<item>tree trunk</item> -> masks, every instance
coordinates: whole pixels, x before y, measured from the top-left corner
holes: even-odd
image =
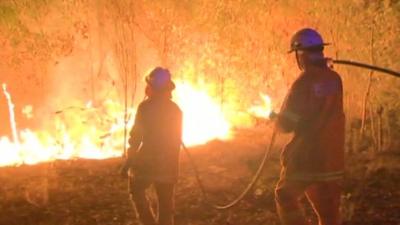
[[[362,119],[360,131],[360,136],[362,137],[364,134],[365,129],[366,125],[367,112],[368,102],[371,90],[372,82],[372,77],[374,73],[374,72],[372,69],[369,73],[369,78],[368,83],[364,96],[363,102],[362,115],[361,117]],[[374,64],[374,25],[371,29],[371,33],[370,50],[370,55],[372,64]]]

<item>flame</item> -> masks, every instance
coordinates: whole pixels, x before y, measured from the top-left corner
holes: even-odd
[[[230,125],[225,118],[219,105],[204,91],[195,89],[188,84],[178,81],[174,96],[184,115],[183,122],[183,140],[186,145],[196,145],[204,143],[212,139],[218,138],[219,139],[225,139],[229,138]]]
[[[272,103],[271,99],[268,95],[260,93],[260,96],[263,101],[262,103],[264,104],[260,105],[257,105],[250,108],[249,111],[252,114],[257,117],[265,118],[269,118],[270,115],[272,111]]]
[[[87,158],[92,159],[101,159],[121,156],[123,147],[124,113],[123,106],[115,101],[108,99],[97,105],[91,101],[86,102],[77,102],[72,106],[56,112],[52,126],[46,129],[35,131],[27,129],[18,130],[14,112],[14,105],[5,84],[3,84],[3,92],[7,100],[12,131],[12,139],[5,137],[0,137],[0,166],[5,166],[27,164],[34,164],[61,159]],[[230,134],[230,126],[216,101],[202,88],[197,89],[188,83],[177,81],[174,99],[183,111],[183,140],[187,146],[202,144],[214,139],[228,139]],[[23,108],[23,114],[30,117],[34,117],[34,108],[29,105]],[[133,124],[132,115],[127,125],[129,129]],[[135,109],[129,109],[128,114],[134,115]]]
[[[19,144],[19,142],[17,128],[15,120],[14,105],[12,101],[10,93],[7,91],[7,87],[5,83],[2,84],[3,92],[7,101],[9,111],[10,119],[10,124],[12,132],[13,139],[14,143]]]

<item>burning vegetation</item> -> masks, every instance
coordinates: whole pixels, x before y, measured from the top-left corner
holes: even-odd
[[[134,224],[136,220],[128,200],[125,181],[118,176],[118,169],[128,141],[129,131],[133,125],[138,105],[145,97],[145,77],[151,69],[160,65],[169,69],[176,86],[172,99],[183,111],[183,141],[192,153],[211,199],[221,203],[231,200],[244,189],[255,172],[273,130],[272,122],[269,118],[271,112],[278,111],[299,71],[294,58],[286,54],[292,33],[304,27],[317,28],[330,44],[325,50],[327,56],[342,59],[351,59],[400,71],[400,0],[377,1],[358,0],[346,1],[306,1],[242,0],[238,1],[188,0],[121,0],[117,1],[107,0],[2,0],[0,4],[0,122],[0,224]],[[345,224],[396,224],[400,222],[398,215],[399,184],[400,112],[400,80],[372,70],[334,65],[343,80],[344,90],[343,100],[346,117],[346,168],[341,210]],[[177,186],[177,224],[279,224],[274,203],[273,188],[279,176],[279,150],[290,137],[282,134],[278,139],[265,169],[256,185],[236,208],[223,212],[210,210],[201,197],[187,158],[182,155],[180,180]],[[316,221],[307,202],[303,201],[311,221]]]
[[[15,119],[14,104],[5,84],[3,84],[3,91],[7,101],[10,119],[9,123],[12,130],[12,140],[5,136],[0,138],[0,146],[2,150],[1,166],[6,166],[26,164],[33,164],[61,159],[74,159],[78,158],[95,159],[102,159],[121,156],[123,148],[124,115],[123,107],[111,100],[106,100],[105,104],[95,108],[90,101],[79,107],[69,107],[54,113],[61,116],[56,117],[53,131],[44,130],[34,131],[27,129],[19,130]],[[199,145],[214,139],[227,140],[230,136],[231,126],[217,102],[208,95],[206,91],[196,89],[189,84],[178,81],[174,98],[182,109],[184,113],[183,140],[188,146]],[[130,129],[133,123],[132,116],[135,112],[135,108],[129,108],[130,118],[127,122],[126,129]],[[105,117],[110,115],[115,115],[107,121]],[[102,110],[106,114],[100,114]],[[99,128],[99,124],[104,125]]]

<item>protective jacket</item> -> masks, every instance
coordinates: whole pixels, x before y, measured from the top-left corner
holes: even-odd
[[[182,129],[182,112],[176,104],[168,98],[161,96],[155,96],[143,101],[139,106],[137,111],[133,128],[131,129],[129,142],[130,146],[128,153],[128,157],[135,172],[135,177],[156,182],[176,183],[178,176],[179,152],[181,143]]]
[[[305,70],[293,84],[283,105],[278,120],[278,125],[283,131],[290,132],[294,132],[294,136],[284,149],[281,156],[281,161],[283,168],[282,172],[285,179],[304,181],[325,181],[337,179],[341,177],[343,173],[344,161],[344,137],[345,121],[342,98],[343,94],[342,82],[340,76],[335,72],[326,66],[314,66]]]

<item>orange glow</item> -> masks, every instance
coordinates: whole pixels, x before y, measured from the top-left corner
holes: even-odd
[[[76,102],[74,107],[69,107],[63,110],[57,111],[50,127],[44,130],[34,131],[27,129],[18,130],[15,120],[11,95],[3,84],[3,91],[8,101],[10,112],[10,123],[14,131],[12,141],[7,137],[0,137],[0,166],[5,166],[27,164],[33,164],[60,159],[86,158],[91,159],[102,159],[121,156],[123,147],[124,109],[122,105],[110,99],[104,101],[100,104],[94,105],[92,101],[84,102]],[[224,116],[218,104],[208,94],[202,87],[197,89],[188,83],[177,81],[174,93],[174,99],[182,110],[184,115],[183,128],[183,139],[186,145],[190,146],[202,144],[214,139],[228,139],[231,126]],[[35,118],[35,109],[29,105],[21,108],[25,117]],[[129,113],[134,115],[136,109],[129,109]],[[133,115],[128,124],[128,128],[132,126]]]
[[[196,145],[205,143],[210,140],[218,138],[219,139],[225,139],[229,138],[230,125],[224,116],[218,104],[204,91],[194,89],[189,84],[178,81],[177,83],[177,87],[174,94],[174,98],[180,107],[184,114],[183,125],[183,140],[186,145]]]
[[[251,107],[249,110],[250,113],[257,117],[265,118],[269,118],[270,115],[272,111],[272,102],[269,96],[265,94],[260,93],[261,98],[262,100],[262,104]]]

